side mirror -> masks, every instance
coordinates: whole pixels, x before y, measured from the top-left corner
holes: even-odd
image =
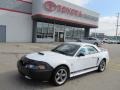
[[[85,56],[85,54],[81,53],[78,55],[76,56],[79,57]]]

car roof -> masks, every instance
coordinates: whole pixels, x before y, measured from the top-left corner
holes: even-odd
[[[65,43],[72,44],[83,46],[88,45],[93,46],[95,45],[87,43],[79,42],[67,42]]]

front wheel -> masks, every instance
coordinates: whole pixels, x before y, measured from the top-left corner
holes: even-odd
[[[54,85],[58,86],[62,85],[67,81],[68,77],[68,69],[66,67],[62,66],[57,68],[56,68],[53,74],[52,80]]]
[[[98,66],[98,71],[101,72],[103,72],[106,68],[106,61],[104,60],[103,59],[100,63],[99,68]]]

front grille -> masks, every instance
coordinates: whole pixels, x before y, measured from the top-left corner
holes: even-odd
[[[20,58],[22,59],[18,61],[18,67],[25,67],[29,65],[39,66],[40,65],[45,65],[46,69],[53,70],[53,69],[48,63],[40,61],[32,60],[25,57],[24,58]]]

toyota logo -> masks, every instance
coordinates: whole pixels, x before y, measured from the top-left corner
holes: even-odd
[[[51,1],[46,1],[44,5],[46,9],[47,10],[51,12],[56,10],[57,5],[53,2]]]

